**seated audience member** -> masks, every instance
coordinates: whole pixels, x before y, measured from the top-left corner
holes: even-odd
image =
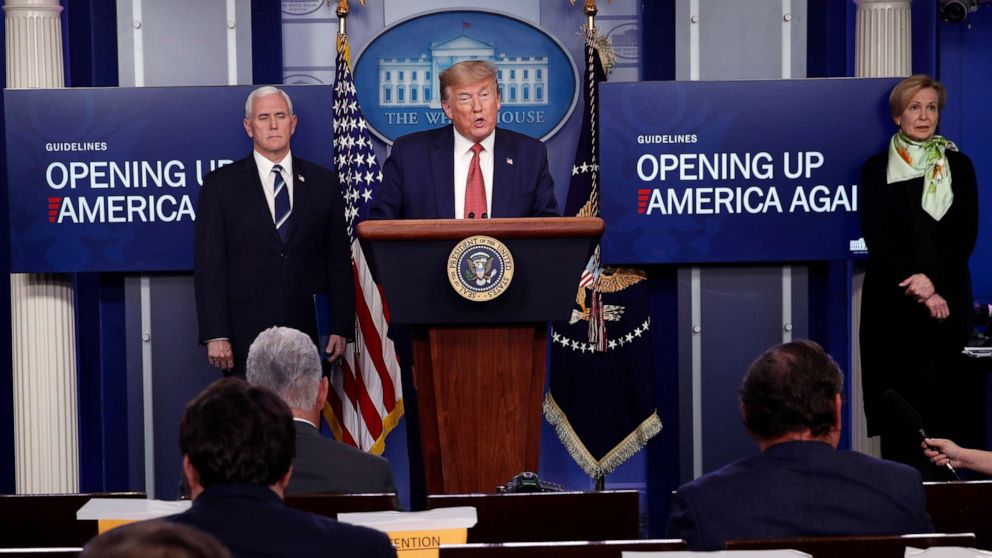
[[[231,554],[216,538],[193,527],[164,520],[151,520],[117,527],[94,538],[83,549],[80,558],[231,558]]]
[[[756,442],[762,453],[725,466],[679,488],[675,497],[667,535],[687,540],[690,550],[719,550],[730,539],[760,539],[811,536],[893,534],[932,532],[920,473],[911,467],[836,448],[840,439],[842,375],[834,361],[813,341],[798,341],[772,347],[752,363],[739,391],[744,425]]]
[[[948,463],[955,468],[967,469],[988,475],[992,475],[992,452],[977,449],[963,448],[959,446],[951,440],[939,438],[927,438],[924,442],[924,453],[937,467],[944,467]]]
[[[214,382],[192,400],[185,409],[180,426],[180,448],[193,502],[190,510],[166,519],[196,527],[216,537],[227,546],[235,558],[268,557],[395,557],[395,551],[384,533],[370,529],[341,523],[326,517],[289,508],[283,502],[284,490],[290,479],[295,448],[295,431],[290,410],[278,396],[267,389],[250,385],[243,380],[231,377]]]
[[[286,490],[287,494],[320,492],[335,493],[396,493],[396,488],[389,462],[383,458],[322,436],[318,429],[321,412],[325,405],[329,387],[327,378],[322,376],[321,364],[317,349],[310,337],[300,331],[285,327],[273,327],[261,332],[250,347],[247,362],[247,379],[250,384],[268,388],[280,396],[289,406],[293,414],[296,433],[296,456],[293,463],[293,476]]]

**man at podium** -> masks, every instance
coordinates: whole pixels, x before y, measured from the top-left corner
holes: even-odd
[[[413,219],[559,216],[559,211],[549,170],[546,147],[540,141],[512,131],[497,128],[500,104],[500,94],[495,67],[487,61],[469,60],[455,64],[440,74],[441,105],[452,124],[436,129],[410,134],[396,139],[383,170],[383,178],[370,211],[370,219]]]

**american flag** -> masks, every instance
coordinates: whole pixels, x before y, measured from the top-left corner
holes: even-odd
[[[335,367],[331,380],[331,388],[324,414],[337,439],[371,453],[381,454],[384,448],[385,437],[396,425],[403,414],[403,403],[400,369],[393,342],[388,338],[388,310],[380,288],[374,281],[360,244],[355,235],[356,225],[366,218],[375,190],[382,178],[365,117],[359,105],[351,69],[347,34],[339,34],[337,38],[336,76],[333,94],[333,128],[334,166],[338,173],[346,208],[349,236],[351,240],[352,264],[356,294],[356,340],[346,349],[343,366]]]

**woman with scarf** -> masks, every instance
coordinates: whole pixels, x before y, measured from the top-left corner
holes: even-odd
[[[973,164],[952,142],[935,133],[946,98],[945,87],[927,75],[913,75],[893,87],[888,103],[897,129],[885,151],[866,160],[861,173],[861,224],[869,255],[863,291],[860,337],[861,345],[862,381],[869,436],[881,435],[882,457],[915,465],[927,480],[941,477],[920,451],[920,436],[882,394],[893,389],[921,414],[928,434],[977,444],[982,422],[979,375],[969,370],[961,354],[972,328],[972,293],[968,262],[976,241],[978,222],[977,184]]]

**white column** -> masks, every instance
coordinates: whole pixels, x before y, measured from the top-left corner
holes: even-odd
[[[12,336],[16,489],[18,493],[52,493],[75,492],[79,491],[76,383],[74,299],[71,284],[67,277],[35,274],[11,274]],[[64,86],[59,0],[6,0],[4,7],[5,15],[7,88],[55,88]]]
[[[857,5],[855,39],[856,77],[886,77],[907,76],[911,74],[912,61],[911,44],[911,0],[854,0]],[[853,347],[851,375],[852,449],[880,457],[880,442],[877,437],[868,438],[861,384],[860,345],[859,337],[862,290],[864,275],[863,269],[859,268],[853,275],[851,289],[851,307]]]
[[[855,74],[859,77],[875,77],[908,76],[911,72],[912,63],[911,40],[911,0],[854,0],[857,5],[855,40],[856,59]]]

